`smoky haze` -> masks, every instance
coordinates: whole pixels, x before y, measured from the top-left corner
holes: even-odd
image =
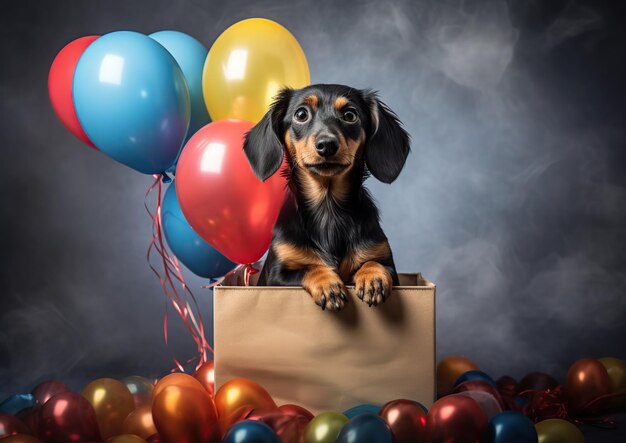
[[[190,34],[209,47],[222,31],[238,20],[259,16],[279,21],[296,36],[308,57],[313,83],[339,83],[378,90],[383,100],[397,113],[412,136],[412,153],[400,178],[390,186],[368,179],[368,185],[380,206],[382,221],[401,272],[419,271],[438,285],[437,316],[438,357],[460,353],[474,359],[488,374],[520,376],[536,369],[563,378],[569,364],[580,357],[626,357],[626,181],[625,170],[626,64],[623,16],[613,2],[547,1],[463,1],[453,0],[320,2],[218,1],[116,1],[2,2],[0,15],[2,172],[1,183],[0,396],[29,390],[40,380],[59,377],[78,389],[96,377],[161,376],[173,366],[162,336],[164,294],[144,259],[152,228],[143,207],[144,195],[152,180],[80,144],[57,120],[47,98],[47,73],[54,56],[66,43],[81,36],[127,29],[148,33],[171,28]],[[194,352],[183,328],[175,322],[170,349],[183,359]],[[207,324],[211,325],[211,292],[198,288],[205,282],[190,276]]]

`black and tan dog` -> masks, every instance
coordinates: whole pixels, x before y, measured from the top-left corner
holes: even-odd
[[[287,172],[290,191],[276,223],[270,251],[259,281],[259,285],[282,286],[302,286],[322,309],[340,310],[348,300],[345,285],[354,284],[358,297],[372,306],[385,301],[398,279],[391,251],[386,237],[380,226],[377,208],[363,183],[370,174],[384,183],[392,183],[401,172],[410,149],[408,136],[395,114],[371,92],[340,85],[320,84],[298,90],[286,89],[281,91],[267,114],[246,136],[244,150],[256,175],[263,181],[276,173],[286,154],[290,167]]]

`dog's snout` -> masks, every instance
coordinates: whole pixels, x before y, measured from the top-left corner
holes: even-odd
[[[323,157],[328,157],[334,155],[337,151],[339,147],[338,139],[334,136],[328,135],[324,135],[317,138],[315,144],[316,150],[319,155]]]

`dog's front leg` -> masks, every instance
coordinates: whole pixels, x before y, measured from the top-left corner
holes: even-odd
[[[380,263],[375,261],[367,261],[362,265],[354,275],[355,289],[357,296],[371,307],[373,305],[375,306],[385,301],[391,294],[392,285],[394,280],[392,274],[388,268]]]
[[[315,303],[319,305],[323,310],[326,309],[337,311],[341,310],[347,302],[347,292],[344,283],[338,274],[330,267],[323,265],[313,265],[306,271],[302,280],[302,286],[312,297]]]

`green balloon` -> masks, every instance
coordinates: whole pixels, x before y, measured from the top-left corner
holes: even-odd
[[[309,423],[304,434],[304,443],[335,443],[342,427],[348,422],[348,418],[343,414],[336,412],[324,412],[313,418]]]
[[[538,423],[535,425],[538,436],[538,443],[585,443],[585,439],[582,433],[577,426],[565,420],[559,419],[548,419]]]

